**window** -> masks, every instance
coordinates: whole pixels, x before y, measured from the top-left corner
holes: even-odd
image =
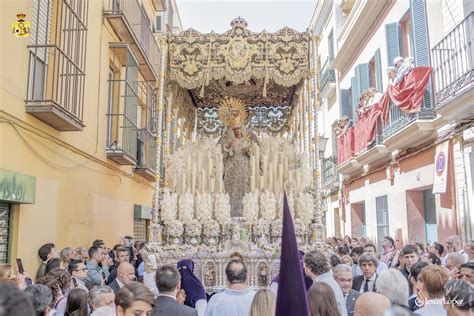
[[[328,37],[328,58],[333,59],[334,57],[334,42],[333,31],[331,31]]]
[[[156,31],[162,31],[162,17],[163,16],[160,15],[156,16]]]
[[[376,197],[376,211],[377,229],[377,233],[378,247],[380,252],[382,250],[381,246],[381,242],[385,236],[389,236],[389,223],[388,202],[387,195]]]
[[[48,106],[66,112],[66,116],[71,116],[81,122],[83,115],[86,53],[88,9],[88,0],[79,1],[57,0],[44,1],[34,0],[33,7],[31,33],[28,48],[30,49],[29,72],[27,95],[27,109],[36,106],[43,108]],[[55,36],[50,36],[53,29]],[[32,109],[29,113],[35,113]]]
[[[410,12],[407,12],[404,17],[400,20],[401,43],[401,56],[406,57],[410,56],[414,56],[413,43],[412,29],[411,22],[411,17]]]
[[[147,239],[147,232],[149,225],[148,223],[149,221],[145,219],[134,219],[134,235],[135,240],[140,241],[146,241]]]

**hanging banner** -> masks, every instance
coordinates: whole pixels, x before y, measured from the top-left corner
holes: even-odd
[[[434,175],[433,190],[433,194],[442,193],[446,193],[448,159],[449,142],[447,141],[437,145],[434,166]]]

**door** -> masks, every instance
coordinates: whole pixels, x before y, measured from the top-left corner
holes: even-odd
[[[423,191],[424,213],[425,220],[425,224],[426,242],[431,243],[438,241],[437,229],[436,208],[435,201],[435,197],[432,192],[432,189],[428,189]]]

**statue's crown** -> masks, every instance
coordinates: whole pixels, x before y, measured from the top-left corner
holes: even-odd
[[[232,28],[243,28],[243,29],[247,28],[248,24],[243,18],[239,17],[232,20],[230,24]]]

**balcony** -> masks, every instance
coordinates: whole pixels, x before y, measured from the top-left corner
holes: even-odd
[[[335,73],[334,69],[331,68],[333,60],[333,58],[328,58],[321,69],[320,74],[320,86],[321,96],[324,98],[328,98],[334,94],[336,86]]]
[[[157,149],[156,138],[150,130],[146,129],[140,129],[137,148],[138,148],[137,157],[137,165],[134,169],[134,172],[140,175],[150,181],[155,181],[157,173],[156,162],[156,151]]]
[[[385,146],[391,151],[398,150],[404,150],[410,147],[414,147],[432,138],[436,137],[436,130],[434,125],[434,121],[436,117],[434,107],[430,106],[429,107],[424,101],[419,113],[407,114],[403,112],[397,107],[392,104],[390,108],[388,121],[387,125],[383,131],[383,137]]]
[[[139,4],[137,0],[108,0],[104,11],[104,15],[110,23],[117,34],[121,42],[130,44],[133,51],[138,61],[140,72],[146,81],[154,81],[158,80],[159,69],[161,56],[158,44],[154,38],[148,18]]]
[[[322,180],[321,184],[323,189],[329,190],[331,193],[339,188],[339,183],[337,165],[336,158],[334,157],[330,157],[328,158],[323,158],[322,161]]]
[[[466,119],[472,119],[474,115],[474,33],[474,12],[472,12],[451,31],[431,50],[432,56],[436,112],[441,115],[441,119],[448,121],[460,121]]]
[[[26,112],[56,129],[60,131],[82,131],[84,126],[83,121],[85,81],[85,72],[87,37],[87,1],[78,1],[73,3],[63,0],[38,2],[34,5],[39,6],[37,10],[41,14],[34,14],[31,27],[32,33],[30,37],[34,43],[28,45],[29,53],[29,61],[28,82],[26,102]]]

